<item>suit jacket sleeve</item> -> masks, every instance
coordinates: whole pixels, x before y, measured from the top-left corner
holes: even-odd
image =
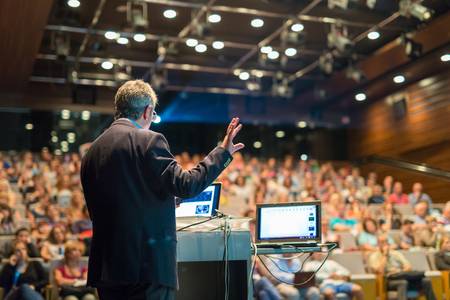
[[[168,143],[164,136],[160,134],[156,134],[150,141],[149,149],[151,169],[160,180],[165,190],[176,197],[185,198],[193,197],[201,192],[214,181],[233,159],[230,153],[225,149],[221,147],[217,147],[210,152],[197,166],[189,170],[183,170],[181,166],[177,163],[170,151]]]

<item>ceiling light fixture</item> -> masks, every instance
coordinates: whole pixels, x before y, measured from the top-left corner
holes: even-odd
[[[134,33],[133,39],[137,42],[143,42],[147,39],[146,38],[145,34],[140,33],[136,33],[135,35]]]
[[[165,18],[172,19],[176,17],[177,16],[177,12],[174,10],[172,9],[168,9],[164,11],[163,14]]]
[[[67,2],[68,6],[72,7],[73,8],[78,8],[80,5],[81,4],[79,0],[68,0]]]
[[[307,122],[303,121],[299,121],[297,124],[298,127],[301,128],[306,128],[307,126]]]
[[[368,39],[373,40],[375,40],[379,38],[380,37],[380,33],[377,31],[372,31],[367,34]]]
[[[219,50],[224,48],[224,43],[221,41],[215,41],[212,43],[212,47],[215,49]]]
[[[363,93],[359,93],[355,95],[355,100],[358,101],[363,101],[367,99],[366,95]]]
[[[257,19],[253,19],[251,22],[251,26],[255,28],[259,28],[263,26],[264,25],[264,21],[262,19],[256,18]]]
[[[447,54],[442,55],[440,58],[441,61],[444,62],[449,62],[450,60],[450,54],[447,53]]]
[[[195,51],[197,51],[199,53],[203,53],[207,51],[207,46],[204,44],[199,44],[195,46]]]
[[[285,51],[285,55],[289,57],[295,56],[297,54],[297,50],[294,48],[287,48]]]
[[[186,45],[189,47],[194,47],[198,45],[198,40],[191,38],[190,38],[186,40]]]
[[[212,14],[208,16],[208,22],[213,23],[219,23],[221,20],[221,16],[218,14]]]
[[[249,73],[244,71],[245,72],[241,72],[239,75],[239,78],[242,80],[248,80],[250,78],[250,74]]]
[[[116,32],[112,31],[106,31],[104,35],[106,39],[113,40],[118,38],[119,36],[120,35]]]
[[[393,78],[394,83],[398,83],[397,84],[405,82],[405,77],[402,75],[397,75],[394,77]]]
[[[125,45],[129,43],[129,42],[128,38],[122,37],[120,37],[117,39],[117,43],[123,45]]]
[[[278,51],[273,50],[269,53],[268,54],[268,58],[274,60],[280,57],[278,56],[280,55]]]
[[[304,25],[300,23],[296,23],[291,26],[291,30],[294,32],[300,32],[304,30]]]
[[[264,46],[260,48],[261,53],[267,54],[271,52],[273,51],[271,50],[273,50],[271,46]]]
[[[106,70],[108,70],[112,69],[114,65],[113,64],[113,63],[109,61],[105,61],[101,63],[101,67]]]

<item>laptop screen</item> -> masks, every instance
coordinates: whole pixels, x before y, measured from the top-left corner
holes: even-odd
[[[213,183],[197,196],[191,198],[183,199],[180,204],[176,209],[176,217],[210,217],[216,215],[216,208],[218,210],[221,187],[221,183]]]
[[[284,242],[321,242],[321,213],[320,202],[316,201],[314,202],[291,203],[269,204],[261,204],[257,205],[257,227],[256,238],[258,242],[271,242],[275,243]]]

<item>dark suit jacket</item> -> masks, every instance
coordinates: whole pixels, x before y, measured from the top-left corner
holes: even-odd
[[[148,283],[160,284],[171,287],[177,288],[176,251],[175,196],[180,198],[193,197],[210,185],[231,161],[232,157],[228,151],[218,146],[193,169],[185,171],[176,162],[163,135],[150,130],[138,129],[127,119],[118,119],[101,136],[96,139],[82,160],[81,179],[88,208],[93,224],[93,236],[89,259],[88,284],[95,287],[101,284],[125,284]]]

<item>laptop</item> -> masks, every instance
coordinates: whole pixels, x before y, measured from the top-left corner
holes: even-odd
[[[219,207],[219,203],[221,188],[221,183],[214,183],[209,186],[202,192],[198,195],[194,197],[185,199],[177,199],[179,205],[176,209],[175,213],[177,218],[182,218],[203,217],[208,218],[216,215],[217,211],[216,211]]]
[[[314,247],[318,247],[318,243],[321,243],[321,206],[320,201],[313,201],[311,202],[305,202],[266,204],[258,204],[256,211],[256,243],[257,247]]]

